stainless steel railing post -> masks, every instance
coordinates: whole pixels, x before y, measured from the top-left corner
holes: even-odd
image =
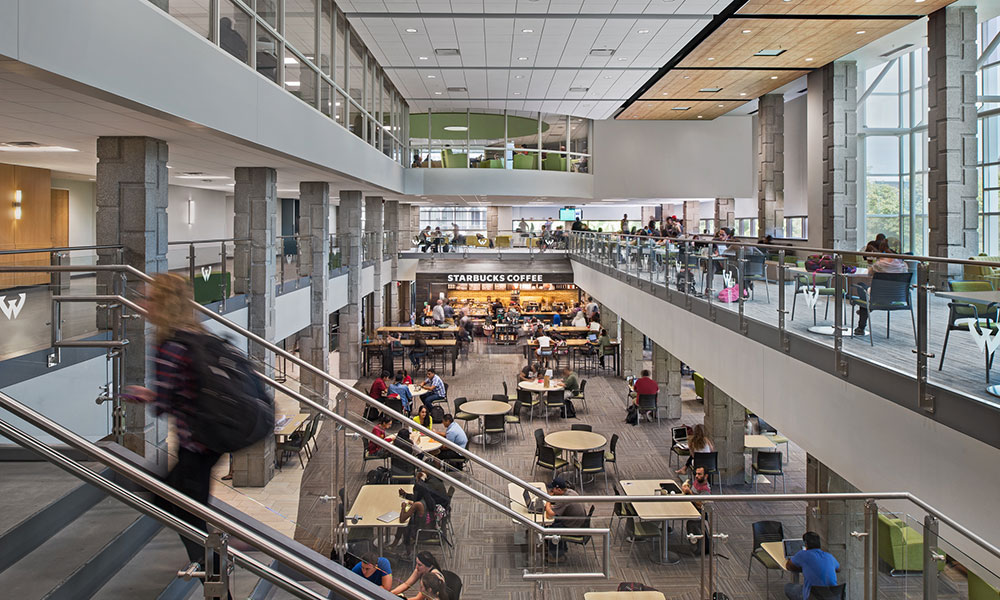
[[[934,396],[928,393],[928,358],[933,358],[933,354],[928,353],[928,292],[933,289],[929,281],[930,264],[926,262],[919,262],[917,266],[917,280],[916,350],[915,351],[917,359],[916,370],[917,394],[918,406],[928,413],[934,414],[936,408]],[[978,327],[975,323],[968,327]]]
[[[843,354],[844,295],[844,286],[845,278],[842,271],[843,267],[843,256],[839,253],[834,253],[834,264],[835,300],[834,348],[836,368],[841,377],[847,377],[847,370],[848,366]]]
[[[923,600],[936,600],[938,595],[938,562],[945,560],[945,556],[938,550],[939,536],[939,521],[932,515],[925,515],[924,520],[923,543]]]
[[[786,308],[786,286],[787,266],[785,260],[786,256],[784,248],[779,251],[779,259],[777,267],[778,299],[778,320],[779,340],[780,346],[785,353],[790,352],[790,347],[788,335],[785,323]]]

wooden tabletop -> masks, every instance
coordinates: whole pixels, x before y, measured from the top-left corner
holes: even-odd
[[[665,600],[664,593],[657,591],[608,591],[606,592],[586,592],[584,596],[584,600]]]
[[[533,520],[537,523],[550,524],[554,522],[554,518],[547,518],[544,513],[530,513],[524,504],[523,493],[523,488],[515,483],[509,481],[508,486],[508,492],[510,500],[510,508],[519,514]],[[529,482],[530,485],[541,491],[547,491],[546,484],[541,482]]]
[[[775,443],[764,435],[745,435],[744,447],[748,449],[771,449],[776,447]]]
[[[545,387],[544,382],[540,382],[537,380],[522,381],[518,383],[519,389],[523,389],[528,391],[537,392],[557,391],[564,388],[563,383],[561,379],[550,379],[550,383],[549,387]]]
[[[383,326],[376,329],[376,333],[454,333],[458,331],[458,327],[454,325],[444,327],[432,326]]]
[[[299,413],[294,415],[290,415],[288,420],[283,426],[275,428],[275,435],[282,436],[288,436],[299,428],[311,416],[306,413]]]
[[[480,401],[470,401],[466,402],[461,405],[461,411],[474,415],[480,416],[503,415],[511,411],[511,405],[505,402],[486,400]]]
[[[454,346],[458,343],[456,339],[427,339],[423,341],[428,347]],[[373,347],[384,347],[389,346],[389,340],[370,340],[363,345]],[[402,340],[399,340],[400,345],[406,347],[412,347],[415,343],[415,341],[411,339],[406,339]]]
[[[785,567],[787,558],[785,555],[783,541],[776,541],[774,542],[761,542],[761,548],[779,565],[780,565],[783,570],[787,570]]]
[[[700,513],[691,502],[637,502],[632,505],[640,519],[658,521],[676,519],[700,519]],[[626,496],[651,496],[655,494],[655,490],[660,490],[659,483],[671,480],[668,478],[651,480],[624,480],[620,482]]]
[[[586,333],[590,331],[590,328],[586,326],[581,327],[573,326],[565,326],[562,325],[558,326],[551,326],[548,330],[554,331],[560,333]]]
[[[569,451],[580,452],[595,450],[602,447],[608,442],[604,435],[592,432],[575,430],[565,430],[550,433],[546,435],[544,439],[546,444],[555,448]]]
[[[420,385],[414,384],[409,384],[408,387],[412,396],[414,397],[418,397],[427,393],[430,391],[421,387]]]
[[[404,499],[399,496],[398,492],[401,488],[410,495],[413,491],[413,485],[366,485],[361,488],[346,516],[347,527],[400,527],[405,525],[400,523],[398,517],[387,523],[378,520],[379,517],[391,511],[398,512]],[[357,523],[353,523],[351,517],[356,515],[362,517]]]
[[[434,452],[440,449],[443,444],[426,435],[421,434],[418,432],[411,432],[411,444],[414,444],[421,452]],[[387,436],[385,440],[392,442],[395,438],[394,434],[393,436]]]
[[[549,347],[554,347],[558,345],[569,347],[581,347],[590,344],[590,342],[583,338],[575,338],[561,341]],[[531,339],[526,342],[526,345],[534,347],[538,345],[537,340]],[[595,347],[598,344],[594,343]]]
[[[958,292],[951,291],[947,292],[936,292],[936,296],[951,300],[962,302],[978,303],[987,304],[991,302],[1000,302],[1000,291],[976,291]]]

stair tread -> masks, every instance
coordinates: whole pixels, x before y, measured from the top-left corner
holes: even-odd
[[[96,600],[118,600],[124,598],[147,599],[155,599],[176,576],[177,571],[184,568],[188,561],[184,547],[177,533],[171,530],[164,528],[109,581],[92,598]]]
[[[4,572],[0,573],[0,587],[4,592],[5,597],[18,598],[40,598],[57,586],[139,517],[136,511],[108,497],[93,508]],[[37,497],[32,500],[37,504]]]
[[[3,509],[0,513],[0,535],[8,531],[45,507],[81,485],[80,480],[52,464],[40,461],[36,462],[0,462],[0,498],[4,498]]]

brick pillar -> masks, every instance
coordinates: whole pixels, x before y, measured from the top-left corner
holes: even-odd
[[[618,325],[619,319],[618,315],[605,305],[598,303],[599,310],[601,318],[601,324],[604,329],[607,330],[609,338],[613,340],[617,339],[619,335],[619,329]]]
[[[164,141],[145,137],[99,137],[97,142],[96,211],[96,245],[124,245],[124,263],[148,274],[166,272],[168,183],[167,169],[168,147]],[[152,448],[166,450],[166,421],[155,417],[145,406],[123,402],[125,435],[124,446],[159,463],[167,461],[165,452],[151,452]],[[152,383],[146,369],[147,341],[152,341],[153,329],[146,320],[126,320],[126,334],[129,344],[124,356],[125,385],[148,385]],[[114,294],[115,290],[112,273],[99,273],[97,277],[97,294]],[[98,264],[114,264],[118,262],[114,250],[98,250]],[[98,328],[110,327],[105,311],[98,311]],[[138,279],[128,276],[129,287],[142,287]]]
[[[411,216],[412,213],[418,212],[413,205],[400,203],[398,206],[398,222],[397,247],[399,251],[410,251],[413,247],[412,239],[417,234],[416,230],[412,229]]]
[[[978,254],[977,110],[975,105],[977,98],[977,20],[975,7],[969,6],[943,8],[931,14],[928,23],[928,103],[928,201],[928,255],[964,259]],[[939,285],[946,276],[962,277],[962,265],[952,265],[947,273],[937,272],[935,279]]]
[[[644,365],[643,356],[643,334],[636,328],[622,319],[621,324],[621,362],[623,374],[638,377],[643,369]]]
[[[782,94],[767,94],[759,98],[758,123],[758,159],[759,163],[758,186],[758,236],[764,236],[769,234],[775,237],[784,237],[784,161],[783,157],[784,141],[784,99]]]
[[[852,531],[865,532],[864,501],[825,500],[809,502],[806,515],[806,529],[818,533],[822,540],[822,549],[832,554],[842,566],[837,581],[847,584],[847,598],[860,598],[864,596],[864,539],[851,536]],[[851,484],[813,456],[806,454],[806,493],[852,493],[861,491]]]
[[[360,377],[360,309],[361,237],[360,233],[361,227],[362,193],[358,191],[345,191],[340,191],[340,201],[337,217],[337,239],[341,253],[341,264],[348,269],[347,303],[340,311],[339,343],[338,347],[340,378],[355,380]]]
[[[744,443],[746,410],[730,396],[710,382],[705,380],[705,414],[704,423],[707,434],[713,442],[718,453],[718,466],[723,483],[728,485],[743,484],[745,475]]]
[[[723,227],[735,227],[735,198],[715,198],[714,217],[716,230]]]
[[[856,61],[839,61],[827,65],[821,69],[823,85],[823,142],[822,247],[849,250],[860,249],[858,235],[858,163],[857,112],[858,78]]]
[[[373,327],[377,328],[383,325],[383,308],[382,263],[383,250],[382,239],[384,231],[383,198],[379,196],[367,196],[365,200],[365,223],[364,228],[366,233],[375,234],[375,238],[369,251],[369,260],[374,261],[374,291],[372,295],[373,301]],[[374,337],[373,331],[368,334]]]
[[[248,265],[248,329],[257,336],[273,342],[275,334],[275,301],[277,206],[276,169],[265,167],[237,167],[235,171],[234,204],[234,236],[239,239],[249,239]],[[262,441],[233,455],[233,485],[259,487],[267,484],[274,475],[274,436],[266,436]],[[273,371],[274,354],[252,341],[249,345],[249,355],[267,375]]]
[[[681,361],[654,342],[652,358],[653,368],[653,376],[661,388],[658,402],[661,418],[670,419],[677,419],[681,417]]]
[[[329,372],[330,365],[329,330],[328,281],[330,249],[329,244],[330,188],[328,182],[301,182],[299,200],[299,231],[300,235],[299,276],[310,276],[310,324],[300,332],[298,337],[300,357],[325,373]],[[301,390],[306,396],[324,405],[328,404],[328,385],[326,380],[303,369],[300,373]]]
[[[683,221],[685,233],[688,235],[701,234],[700,223],[700,201],[685,201],[683,204]]]
[[[487,238],[494,240],[498,234],[499,226],[499,208],[495,206],[487,206],[486,225],[487,232],[486,233]]]

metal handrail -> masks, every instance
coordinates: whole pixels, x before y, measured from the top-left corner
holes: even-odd
[[[123,245],[89,245],[85,246],[51,247],[28,249],[0,250],[0,255],[23,254],[29,253],[56,252],[67,252],[88,250],[121,249]]]
[[[786,500],[846,500],[883,499],[910,500],[998,558],[1000,558],[1000,549],[909,492],[884,492],[866,493],[861,492],[852,494],[732,495],[712,496],[711,502]],[[194,308],[236,332],[318,376],[356,398],[377,408],[403,422],[411,421],[409,418],[290,353],[191,300]],[[453,443],[413,420],[410,426],[505,479],[548,501],[559,500],[556,496],[532,486],[509,472]],[[0,272],[81,271],[101,270],[126,272],[146,281],[152,281],[152,277],[128,265],[99,265],[87,267],[67,266],[0,266]],[[300,400],[316,406],[323,412],[404,459],[411,458],[363,429],[310,400]],[[669,496],[628,496],[629,502],[672,502],[691,501],[681,496]],[[576,496],[575,502],[610,503],[621,501],[622,496]],[[458,485],[490,503],[499,504],[439,470],[430,467],[436,475]],[[579,531],[578,535],[592,535],[606,530],[583,529],[575,530],[559,529],[568,536],[570,531]],[[123,298],[122,302],[137,312],[144,312],[141,307]],[[539,524],[524,519],[527,526],[537,529]],[[514,513],[500,504],[502,512]],[[7,404],[2,401],[5,396],[0,392],[0,404]],[[292,391],[280,385],[281,391]],[[421,468],[429,468],[425,463],[421,463]],[[293,391],[293,396],[301,396]],[[607,544],[611,538],[605,537]]]
[[[168,241],[168,245],[186,245],[210,243],[231,242],[247,242],[252,241],[248,238],[234,238],[203,239],[201,240],[175,241]]]
[[[165,499],[221,530],[233,535],[330,589],[356,600],[367,600],[372,597],[332,577],[324,570],[275,544],[239,523],[184,495],[120,457],[113,454],[23,405],[0,391],[0,403],[13,414],[119,472]],[[48,461],[101,489],[130,506],[170,527],[185,537],[204,544],[207,537],[206,533],[197,529],[85,467],[0,419],[0,434],[41,455]],[[301,598],[320,600],[324,597],[234,549],[228,548],[235,559],[256,574],[267,579]]]
[[[950,264],[965,265],[1000,267],[1000,262],[986,261],[917,255],[870,252],[840,249],[819,248],[804,246],[784,246],[780,244],[765,244],[705,238],[680,237],[676,238],[645,236],[640,235],[604,232],[580,231],[566,232],[583,237],[589,236],[608,239],[615,238],[634,239],[638,241],[661,240],[674,244],[683,243],[710,245],[721,245],[737,247],[753,247],[761,250],[776,251],[790,248],[796,251],[801,251],[832,255],[836,254],[877,258],[890,258],[922,262],[934,262]]]

